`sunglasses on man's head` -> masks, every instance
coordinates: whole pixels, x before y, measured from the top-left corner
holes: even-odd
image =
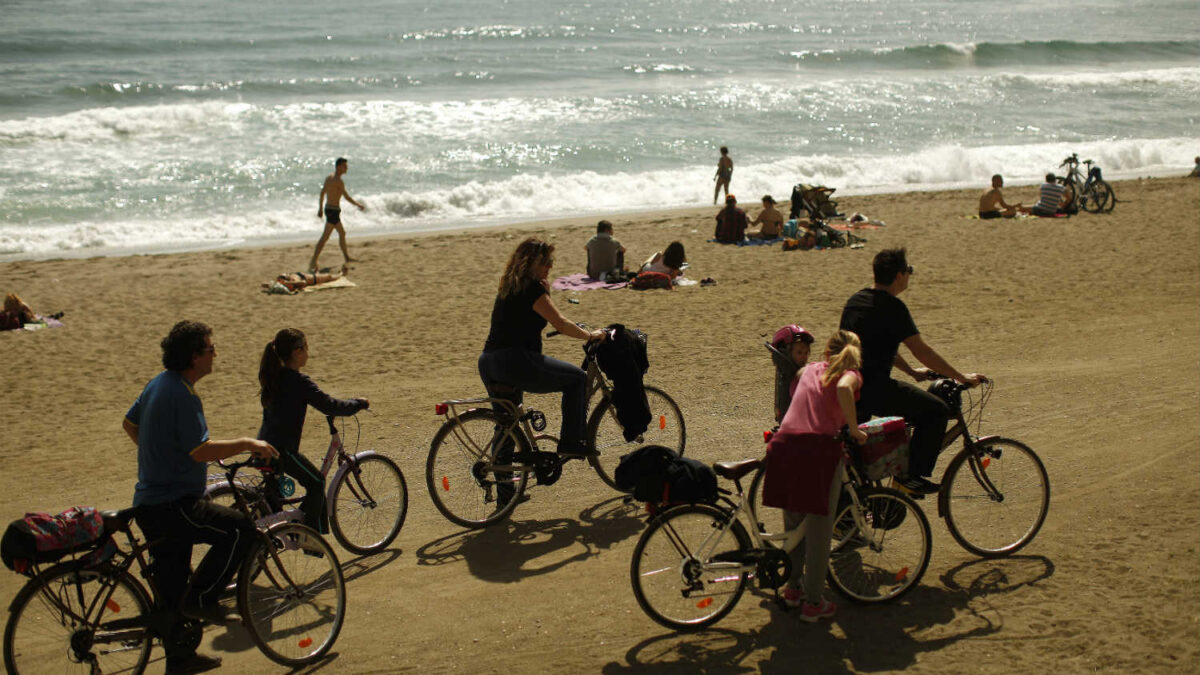
[[[906,274],[911,275],[914,273],[914,269],[912,265],[907,265],[906,268]]]

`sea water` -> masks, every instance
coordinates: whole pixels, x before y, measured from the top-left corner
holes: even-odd
[[[336,3],[145,0],[14,0],[5,3],[0,42],[0,260],[196,249],[315,239],[323,222],[317,215],[318,192],[336,157],[349,158],[348,190],[368,211],[343,210],[350,235],[424,230],[577,215],[611,216],[632,210],[711,204],[718,146],[728,145],[735,163],[732,190],[751,204],[767,193],[786,200],[794,183],[823,183],[843,194],[984,185],[993,173],[1004,173],[1010,184],[1035,183],[1070,153],[1097,160],[1109,177],[1183,173],[1200,153],[1200,9],[1194,0],[1086,0],[1075,2],[945,0],[546,0],[470,1],[346,0]]]

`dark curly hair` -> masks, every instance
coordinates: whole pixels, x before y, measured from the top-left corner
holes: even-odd
[[[167,370],[182,371],[190,368],[194,357],[202,353],[205,349],[205,338],[212,335],[212,329],[203,323],[184,320],[174,325],[168,335],[161,341],[162,355],[162,364]]]

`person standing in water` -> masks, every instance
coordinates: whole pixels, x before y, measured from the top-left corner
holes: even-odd
[[[324,216],[326,220],[324,231],[317,244],[308,269],[314,273],[318,271],[318,258],[326,242],[335,229],[338,234],[340,247],[346,264],[353,261],[348,252],[345,232],[340,216],[340,201],[342,197],[361,210],[365,210],[365,205],[352,198],[346,190],[342,177],[348,171],[348,162],[346,158],[340,157],[335,160],[335,172],[327,176],[319,196],[318,209],[318,217]]]
[[[721,189],[724,188],[726,196],[728,196],[730,182],[733,170],[733,162],[729,155],[729,150],[726,146],[720,147],[721,156],[719,160],[715,176],[716,184],[713,203],[716,205]]]

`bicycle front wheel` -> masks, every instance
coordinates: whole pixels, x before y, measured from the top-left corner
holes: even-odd
[[[70,673],[143,673],[150,654],[152,639],[148,626],[151,603],[144,589],[132,575],[125,573],[115,578],[97,570],[76,570],[70,563],[50,568],[33,579],[21,590],[13,601],[4,634],[4,664],[9,674],[57,672]]]
[[[338,637],[345,616],[345,586],[341,566],[331,546],[314,530],[299,523],[287,522],[273,526],[254,547],[241,568],[238,584],[238,605],[245,627],[256,645],[268,658],[282,665],[294,667],[312,663],[327,653]]]
[[[468,411],[447,421],[434,437],[427,460],[426,477],[428,491],[437,509],[450,521],[467,528],[482,528],[507,518],[512,512],[524,491],[531,468],[523,465],[514,466],[514,455],[533,451],[526,436],[502,425],[493,410],[480,408]],[[497,466],[508,467],[503,471],[496,470]]]
[[[1049,507],[1050,489],[1048,475],[1040,458],[1025,444],[1006,438],[992,438],[978,442],[975,447],[962,450],[947,467],[939,500],[939,506],[952,536],[967,551],[983,557],[1007,556],[1021,549],[1035,537],[1044,522]]]
[[[697,630],[712,625],[731,611],[745,590],[750,574],[745,565],[735,562],[721,562],[720,555],[751,549],[750,539],[740,521],[729,522],[731,515],[713,506],[698,504],[675,507],[653,518],[635,546],[630,571],[634,594],[642,610],[653,620],[666,627],[681,631]]]
[[[617,417],[617,411],[610,398],[603,396],[589,418],[586,443],[589,449],[600,452],[598,456],[590,458],[589,462],[603,481],[616,490],[614,478],[616,468],[622,456],[643,445],[662,445],[683,456],[686,441],[686,430],[682,413],[675,401],[662,390],[652,386],[645,386],[645,391],[651,415],[650,423],[644,432],[630,440],[626,440],[623,427]]]
[[[390,458],[380,455],[368,455],[352,459],[331,491],[330,502],[332,506],[330,523],[333,534],[344,548],[359,555],[370,555],[383,550],[395,539],[403,524],[407,513],[408,497],[406,482],[400,469]]]
[[[859,489],[858,494],[864,528],[859,525],[854,515],[856,507],[852,501],[840,508],[835,521],[828,577],[830,583],[851,600],[862,603],[878,603],[897,599],[915,587],[925,572],[931,556],[931,530],[926,516],[912,499],[896,490],[888,488]]]

